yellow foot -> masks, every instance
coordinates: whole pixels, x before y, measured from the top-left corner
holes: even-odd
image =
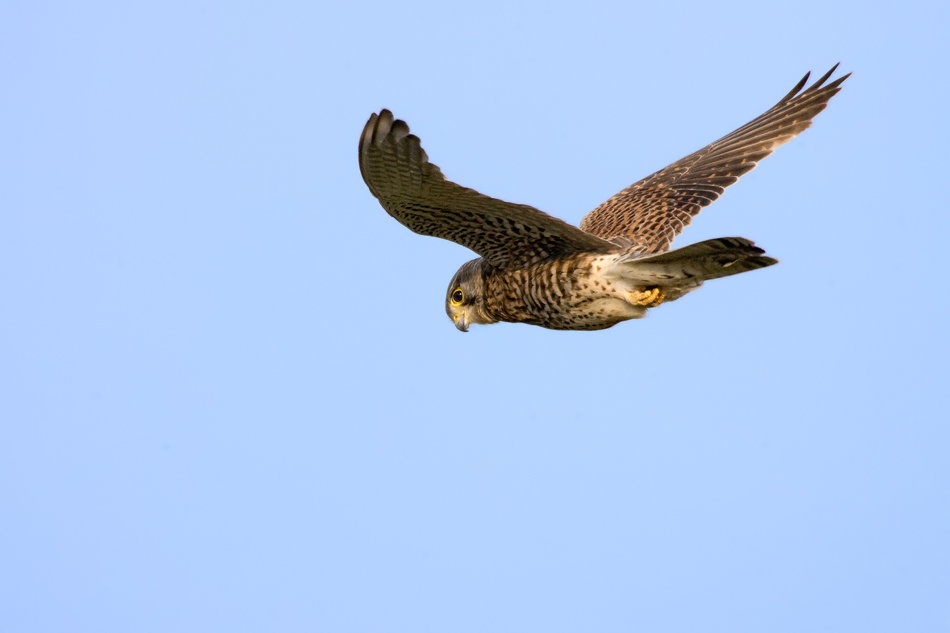
[[[666,295],[661,289],[655,287],[641,292],[636,291],[630,292],[627,296],[630,303],[634,305],[640,305],[650,308],[659,306],[665,299]]]

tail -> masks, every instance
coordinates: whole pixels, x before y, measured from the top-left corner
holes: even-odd
[[[683,290],[682,294],[698,287],[706,280],[716,279],[774,265],[779,261],[764,255],[765,251],[748,239],[735,237],[727,237],[704,241],[658,255],[646,256],[632,254],[622,258],[617,262],[621,267],[621,277],[638,284]]]

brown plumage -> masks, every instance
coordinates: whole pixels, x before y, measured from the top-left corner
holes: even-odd
[[[401,120],[394,120],[392,113],[384,108],[379,115],[373,114],[365,126],[359,145],[360,166],[364,181],[389,214],[416,233],[447,239],[467,247],[483,257],[496,267],[505,270],[512,270],[578,252],[612,252],[614,245],[527,205],[516,204],[489,197],[446,180],[439,167],[429,162],[418,137],[409,133],[408,125]]]
[[[776,149],[811,126],[813,118],[825,108],[850,73],[822,87],[837,68],[837,64],[804,92],[799,93],[808,80],[809,73],[772,108],[749,123],[709,145],[626,188],[587,214],[582,220],[580,228],[589,233],[603,237],[626,236],[641,253],[660,253],[669,249],[673,241],[702,209],[718,199],[725,189],[736,182]]]
[[[445,310],[463,332],[470,323],[522,322],[555,329],[603,329],[623,320],[645,316],[647,309],[679,298],[709,280],[772,265],[777,262],[745,238],[718,238],[669,252],[673,240],[702,208],[712,203],[732,184],[780,146],[809,127],[850,73],[824,86],[838,65],[805,90],[808,74],[777,105],[738,130],[621,191],[588,214],[577,228],[527,205],[515,204],[492,198],[449,181],[428,158],[417,136],[410,134],[408,125],[385,110],[370,117],[359,142],[359,165],[368,188],[389,214],[416,233],[448,239],[474,250],[481,258],[463,265],[449,284]]]

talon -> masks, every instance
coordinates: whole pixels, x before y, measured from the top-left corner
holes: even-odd
[[[641,305],[650,308],[659,306],[665,299],[665,292],[659,288],[655,287],[641,292],[636,291],[628,293],[628,300],[634,305]]]

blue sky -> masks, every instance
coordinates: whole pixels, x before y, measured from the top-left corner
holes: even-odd
[[[377,3],[64,3],[11,1],[0,7],[0,521],[0,630],[11,631],[925,631],[950,630],[950,531],[946,273],[947,9],[935,3],[806,2],[781,7],[760,3]],[[386,215],[361,182],[355,147],[367,115],[386,106],[408,121],[435,163],[453,180],[494,196],[535,206],[573,223],[616,191],[749,121],[783,96],[808,69],[821,74],[839,60],[854,75],[810,130],[772,156],[701,215],[676,245],[732,234],[752,238],[782,264],[717,282],[640,320],[595,333],[556,332],[504,323],[459,334],[443,312],[445,285],[470,253],[458,245],[412,234]]]

